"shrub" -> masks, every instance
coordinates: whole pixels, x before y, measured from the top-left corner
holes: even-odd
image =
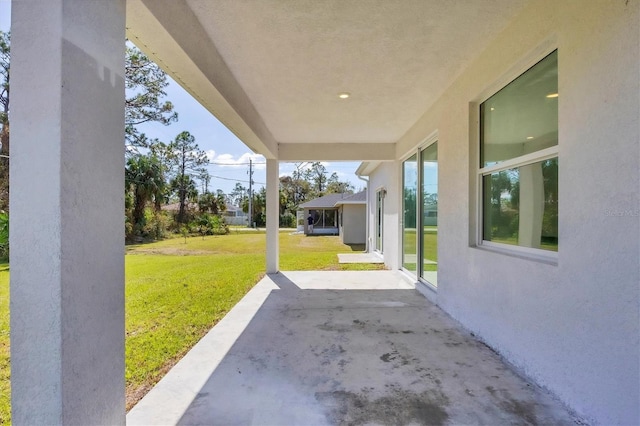
[[[0,215],[0,259],[4,260],[8,260],[9,256],[9,214],[1,210]]]
[[[291,228],[296,227],[296,216],[289,212],[285,212],[284,214],[280,215],[280,227],[286,227]]]
[[[229,233],[229,229],[221,216],[207,213],[202,213],[196,217],[193,221],[188,224],[189,233],[193,234],[196,233],[203,236],[208,235],[225,235]]]

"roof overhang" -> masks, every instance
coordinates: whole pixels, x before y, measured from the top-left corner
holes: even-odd
[[[194,0],[127,0],[127,36],[251,149],[270,158],[286,161],[328,160],[383,161],[396,159],[395,146],[454,80],[526,4],[529,0],[473,0],[462,2],[435,0],[324,0],[262,0],[258,2]],[[351,94],[346,100],[338,97],[343,91]]]
[[[356,176],[368,176],[382,163],[379,161],[366,161],[361,163],[355,172]]]

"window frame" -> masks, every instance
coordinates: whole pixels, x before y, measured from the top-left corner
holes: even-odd
[[[526,61],[517,68],[513,68],[490,87],[484,91],[484,95],[476,101],[469,104],[472,109],[470,117],[477,116],[477,125],[471,138],[475,146],[475,200],[476,204],[475,247],[481,248],[504,254],[543,262],[554,265],[558,264],[559,243],[557,251],[496,242],[484,239],[484,194],[483,185],[484,177],[498,172],[520,167],[555,158],[560,159],[559,151],[560,139],[558,134],[558,141],[556,145],[506,160],[485,167],[481,167],[481,156],[483,123],[481,111],[481,105],[515,80],[520,77],[553,52],[558,50],[557,46],[548,47],[543,50],[539,50]],[[560,68],[558,63],[558,73]]]

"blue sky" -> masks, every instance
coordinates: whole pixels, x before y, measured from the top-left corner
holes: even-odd
[[[190,132],[195,138],[200,148],[206,151],[212,163],[209,167],[209,172],[213,176],[209,189],[221,189],[228,194],[239,180],[244,186],[248,186],[248,171],[250,158],[255,164],[254,181],[259,189],[265,181],[265,161],[263,157],[250,151],[243,143],[187,93],[174,81],[170,79],[171,84],[167,89],[167,99],[171,101],[179,115],[179,121],[168,126],[153,124],[144,126],[140,129],[152,138],[157,138],[167,143],[174,139],[176,135],[185,130]],[[341,180],[346,180],[350,182],[358,189],[363,188],[364,183],[355,176],[354,172],[360,163],[354,162],[324,162],[325,166],[330,173],[337,172]],[[7,31],[10,27],[10,0],[0,0],[0,29]],[[290,163],[280,163],[280,175],[291,174],[295,167]]]

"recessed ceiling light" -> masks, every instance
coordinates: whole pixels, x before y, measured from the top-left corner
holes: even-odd
[[[350,97],[350,93],[346,92],[342,92],[338,94],[338,97],[341,99],[346,99]]]
[[[545,96],[548,98],[556,98],[560,95],[557,93],[552,93]]]
[[[493,111],[496,109],[493,107],[491,107],[490,110]]]
[[[530,140],[535,138],[533,136],[529,136],[525,139]]]

